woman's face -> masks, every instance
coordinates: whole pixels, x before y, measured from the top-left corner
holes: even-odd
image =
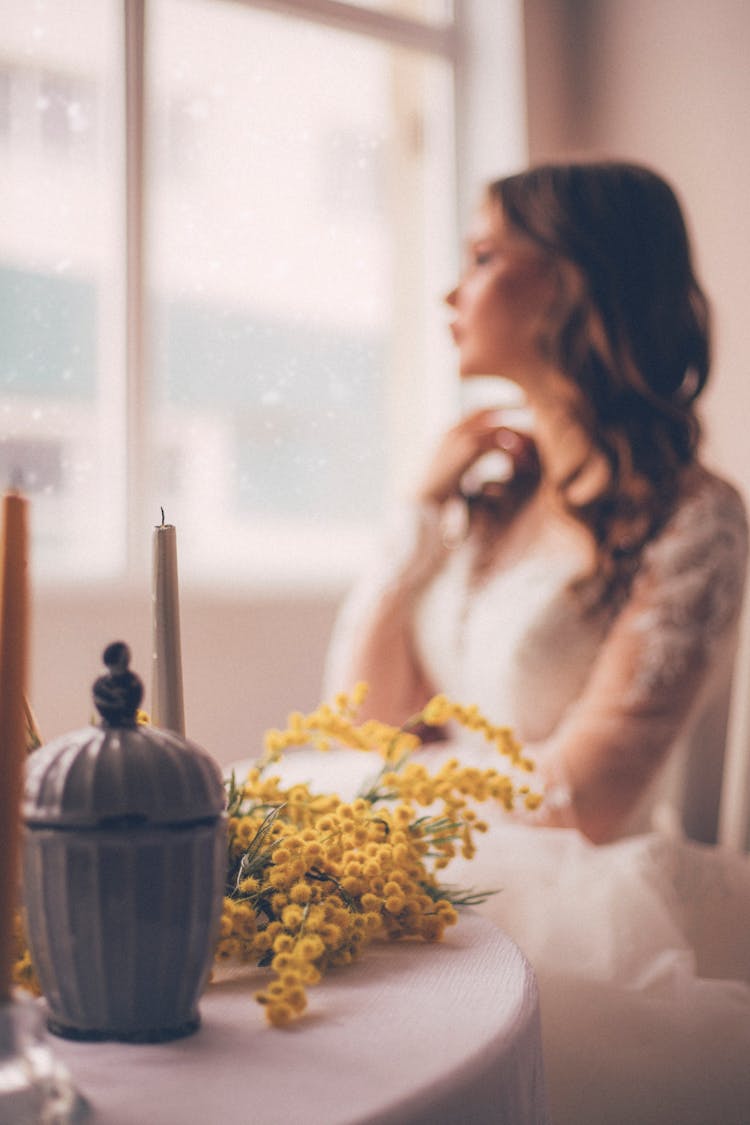
[[[515,230],[506,222],[500,204],[490,200],[478,210],[469,233],[466,264],[459,284],[445,299],[455,314],[451,322],[451,330],[459,351],[459,368],[462,376],[501,375],[525,386],[541,366],[547,366],[540,353],[539,336],[548,323],[558,284],[551,260],[532,241]]]

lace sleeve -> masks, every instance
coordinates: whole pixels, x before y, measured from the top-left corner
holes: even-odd
[[[636,585],[635,596],[639,611],[633,615],[629,626],[639,642],[640,659],[628,693],[629,699],[634,703],[675,687],[696,662],[708,663],[723,635],[737,621],[742,600],[747,550],[747,529],[744,508],[736,492],[723,482],[714,482],[713,488],[705,488],[679,510],[665,532],[645,553],[643,573]]]
[[[631,593],[607,634],[582,695],[570,709],[549,743],[539,749],[542,776],[548,772],[558,795],[568,788],[575,817],[583,830],[594,839],[610,839],[633,810],[677,738],[718,677],[727,676],[734,654],[747,560],[747,526],[744,505],[732,486],[708,476],[700,488],[683,502],[661,535],[647,549]]]

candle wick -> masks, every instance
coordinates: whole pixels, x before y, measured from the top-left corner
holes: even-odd
[[[165,526],[165,512],[163,507],[164,506],[160,507],[161,515],[161,526]]]

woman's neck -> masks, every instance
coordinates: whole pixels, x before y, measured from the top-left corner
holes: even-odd
[[[575,415],[569,395],[528,394],[527,401],[533,415],[533,434],[540,460],[542,475],[542,485],[555,494],[566,481],[571,481],[566,498],[580,504],[599,491],[608,478],[606,461],[593,442],[591,436]]]

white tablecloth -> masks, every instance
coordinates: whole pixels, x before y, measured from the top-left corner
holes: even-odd
[[[50,1037],[55,1055],[67,1065],[77,1086],[92,1105],[91,1121],[97,1125],[242,1125],[458,1125],[543,1125],[547,1122],[537,990],[532,970],[514,943],[486,920],[468,910],[440,944],[380,944],[369,948],[359,962],[333,972],[309,992],[310,1006],[302,1021],[283,1030],[269,1028],[252,994],[265,977],[258,969],[247,978],[210,985],[201,1002],[202,1028],[190,1038],[159,1045],[87,1044]]]

